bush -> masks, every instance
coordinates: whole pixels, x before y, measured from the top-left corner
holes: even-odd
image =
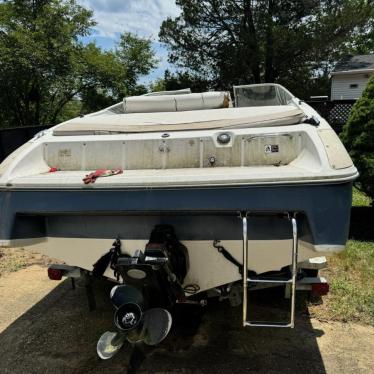
[[[369,81],[367,86],[362,95],[358,100],[353,107],[348,120],[343,129],[341,137],[349,152],[355,165],[360,173],[359,181],[360,187],[365,193],[373,199],[374,197],[374,75]]]

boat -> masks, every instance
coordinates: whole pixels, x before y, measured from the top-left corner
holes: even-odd
[[[293,305],[295,287],[311,259],[343,251],[348,237],[353,182],[358,176],[357,170],[334,130],[314,109],[277,83],[233,86],[233,101],[230,92],[193,93],[189,90],[169,91],[125,98],[122,102],[98,112],[72,119],[40,133],[9,156],[0,166],[0,246],[23,247],[63,261],[67,265],[98,276],[104,276],[117,282],[110,295],[116,310],[115,319],[118,332],[104,334],[98,345],[100,358],[108,358],[123,345],[124,340],[145,339],[150,344],[156,344],[166,336],[171,324],[170,306],[215,290],[224,295],[240,283],[243,294],[243,326],[251,326],[246,318],[247,286],[257,282],[277,282],[276,276],[288,274],[288,281],[278,280],[292,285]],[[162,321],[166,335],[152,329],[155,320]],[[286,326],[293,327],[293,318]]]

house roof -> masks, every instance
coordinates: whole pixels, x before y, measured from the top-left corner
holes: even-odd
[[[349,55],[339,61],[335,67],[332,73],[333,75],[338,74],[349,72],[370,71],[374,71],[374,54],[369,54],[367,55],[357,55],[355,56]]]

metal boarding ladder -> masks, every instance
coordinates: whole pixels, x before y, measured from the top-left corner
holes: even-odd
[[[295,314],[295,305],[297,268],[298,246],[298,241],[297,222],[295,217],[288,216],[292,225],[292,255],[291,278],[283,280],[278,279],[260,278],[248,277],[248,246],[247,223],[247,214],[241,216],[243,229],[243,267],[242,271],[243,283],[243,327],[266,327],[289,328],[294,328]],[[290,318],[289,322],[278,322],[256,321],[251,321],[247,320],[248,296],[248,283],[266,283],[291,284],[291,303]]]

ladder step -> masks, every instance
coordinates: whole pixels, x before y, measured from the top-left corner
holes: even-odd
[[[253,327],[265,327],[284,328],[292,328],[295,326],[291,323],[287,322],[277,322],[257,321],[245,321],[244,324],[244,326]]]
[[[265,275],[248,277],[247,275],[248,267],[248,247],[247,224],[247,219],[248,211],[242,218],[243,246],[243,265],[242,269],[243,297],[243,315],[242,320],[243,326],[254,327],[294,328],[295,312],[295,296],[297,276],[298,244],[298,239],[297,222],[295,216],[292,217],[288,215],[292,225],[292,248],[291,277],[290,279]],[[248,295],[248,283],[287,284],[291,284],[291,299],[290,318],[289,322],[248,321],[247,319]]]
[[[254,283],[272,283],[287,284],[292,283],[292,277],[291,279],[269,278],[247,278],[247,282]]]

